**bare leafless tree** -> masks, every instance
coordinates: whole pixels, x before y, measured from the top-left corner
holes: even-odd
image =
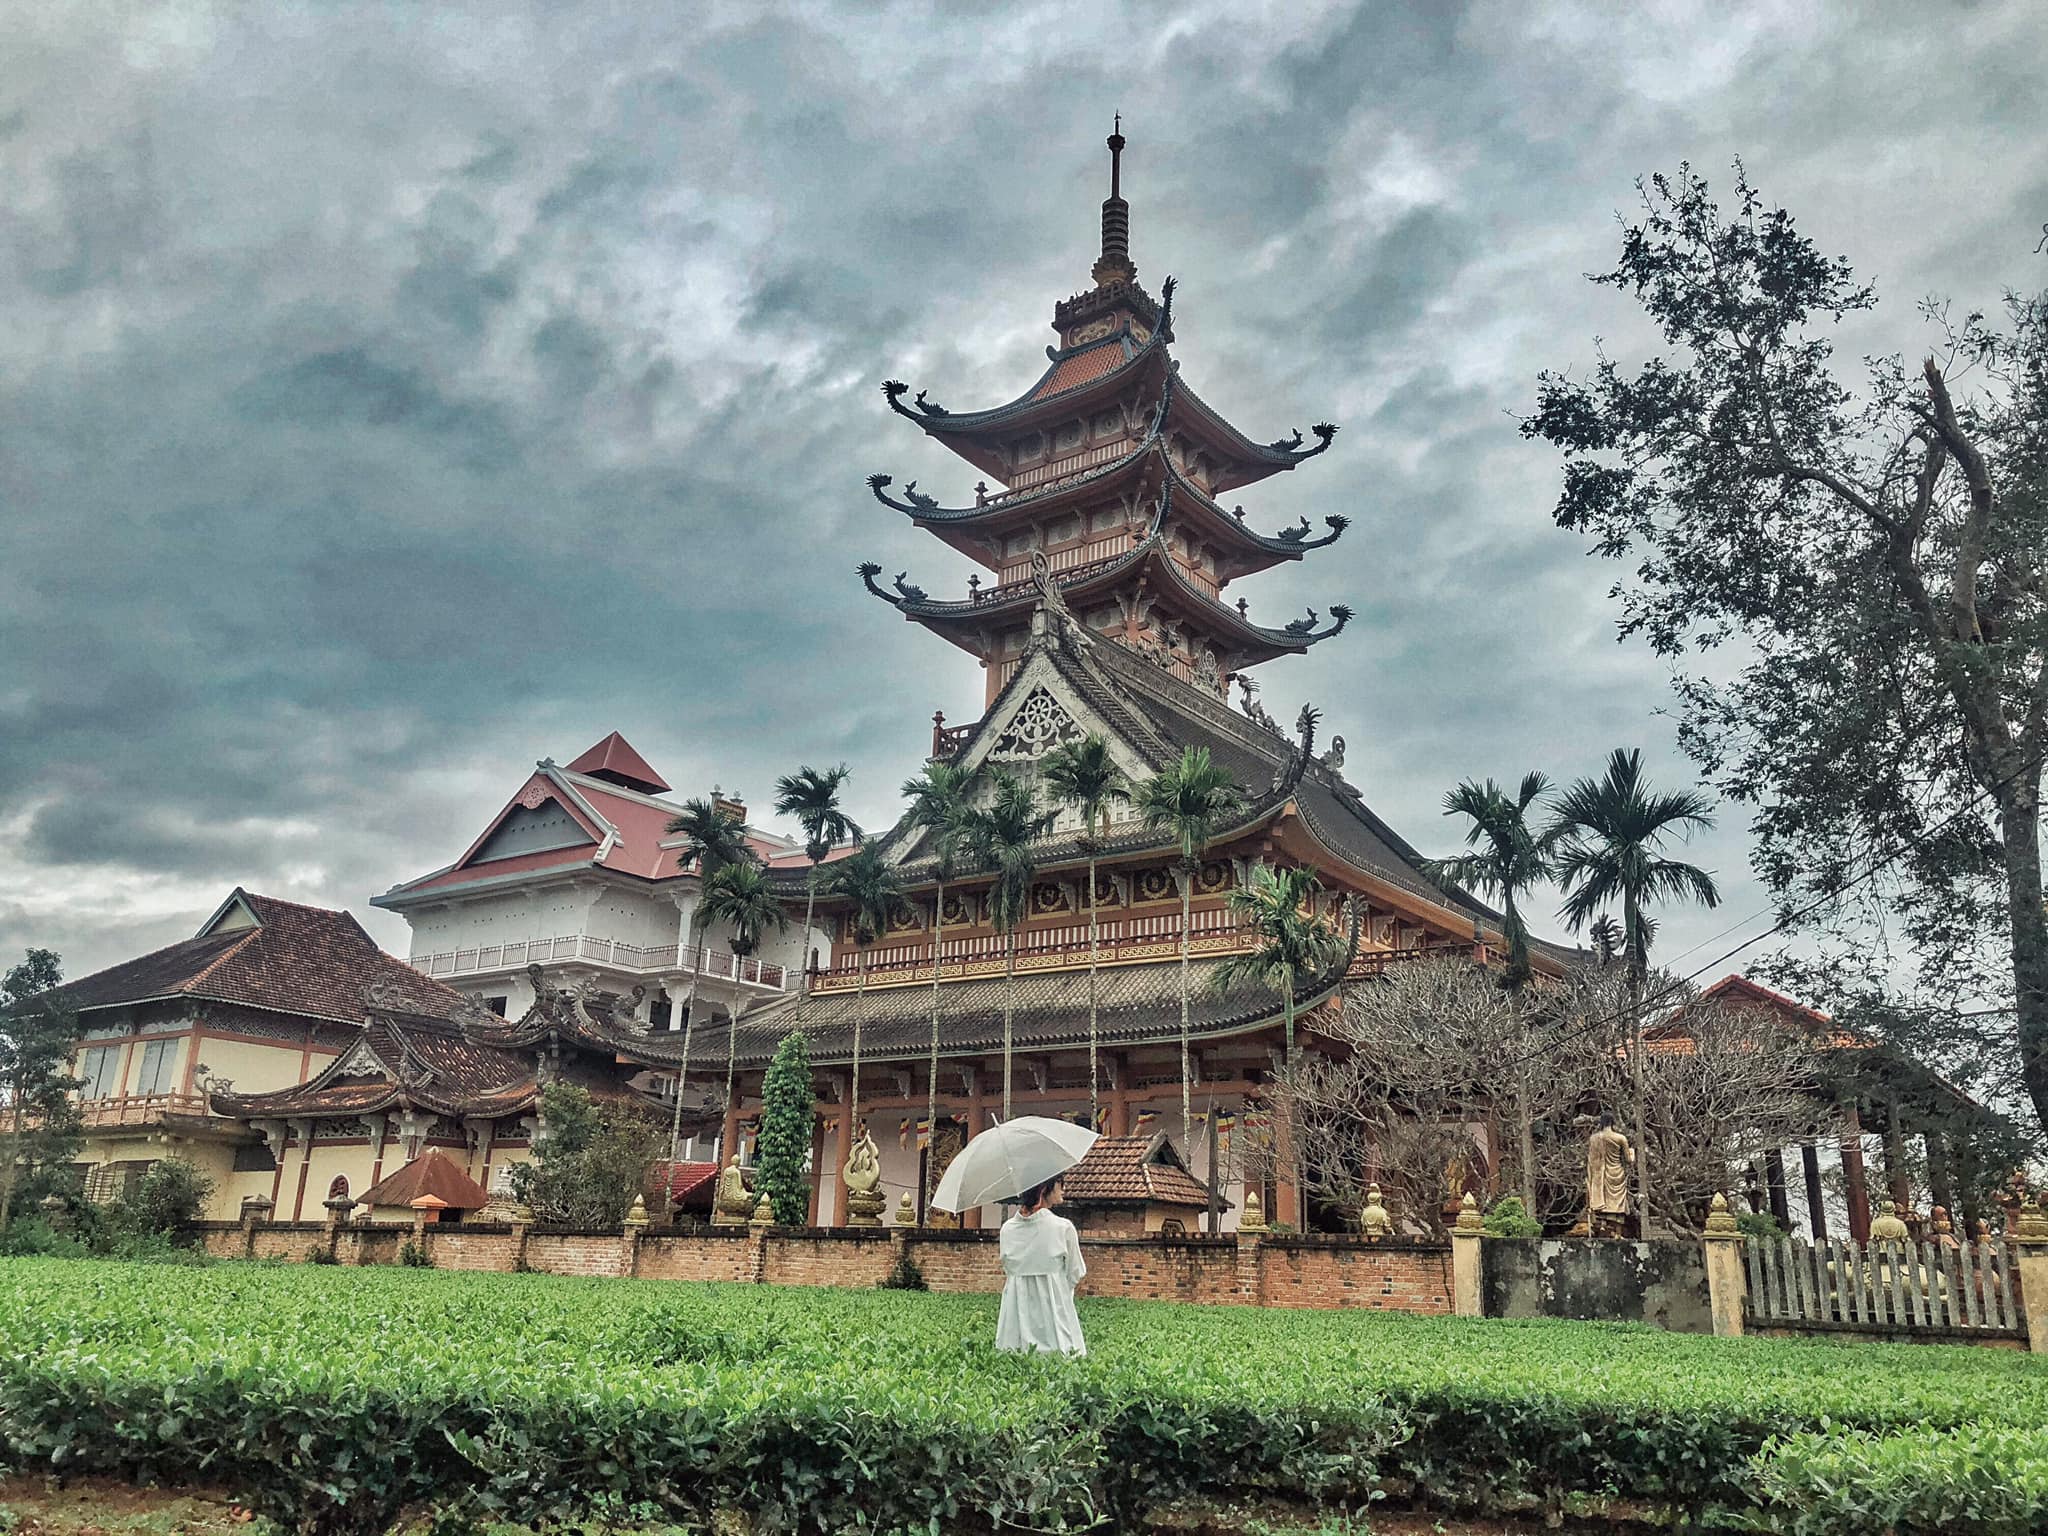
[[[1632,1124],[1636,1100],[1622,966],[1584,966],[1561,982],[1513,993],[1500,989],[1492,973],[1461,960],[1408,962],[1352,990],[1342,1005],[1313,1021],[1316,1046],[1276,1073],[1268,1094],[1275,1116],[1291,1107],[1304,1150],[1308,1194],[1354,1221],[1371,1183],[1380,1183],[1398,1223],[1414,1232],[1438,1232],[1463,1171],[1477,1171],[1486,1193],[1537,1191],[1536,1214],[1553,1227],[1569,1223],[1583,1208],[1586,1137],[1600,1108]],[[1665,1230],[1695,1231],[1714,1190],[1726,1189],[1736,1168],[1812,1133],[1820,1099],[1824,1044],[1779,1012],[1687,996],[1649,1021],[1643,1118],[1659,1174],[1656,1217]],[[1233,1158],[1254,1178],[1262,1171],[1260,1138],[1243,1136]],[[1509,1167],[1483,1167],[1487,1143],[1499,1146]],[[1533,1150],[1533,1169],[1518,1167],[1524,1146]],[[1653,996],[1668,980],[1653,976]]]

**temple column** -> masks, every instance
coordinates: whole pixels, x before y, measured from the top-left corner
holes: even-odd
[[[1931,1203],[1947,1210],[1953,1220],[1960,1216],[1954,1197],[1954,1188],[1946,1140],[1940,1130],[1929,1127],[1921,1131],[1927,1161]]]
[[[1894,1098],[1885,1103],[1886,1127],[1883,1139],[1884,1160],[1889,1198],[1897,1206],[1909,1212],[1913,1209],[1910,1179],[1904,1156],[1904,1140],[1899,1102]]]
[[[1128,1059],[1121,1053],[1110,1053],[1108,1059],[1110,1090],[1106,1097],[1109,1116],[1108,1135],[1119,1137],[1131,1135],[1128,1083],[1129,1083]]]
[[[1786,1168],[1782,1150],[1774,1148],[1765,1154],[1764,1167],[1768,1206],[1771,1214],[1788,1233],[1791,1227]]]
[[[1811,1233],[1815,1241],[1826,1241],[1827,1229],[1823,1189],[1817,1143],[1809,1138],[1801,1144],[1802,1167]]]
[[[824,1118],[814,1112],[812,1132],[810,1142],[810,1163],[808,1211],[807,1222],[812,1228],[821,1225],[821,1203],[825,1157]]]
[[[316,1122],[310,1119],[294,1122],[294,1128],[300,1131],[301,1136],[302,1154],[291,1221],[297,1222],[302,1219],[302,1212],[314,1145],[314,1127]]]
[[[836,1079],[839,1085],[838,1112],[835,1120],[834,1151],[830,1170],[834,1183],[832,1227],[841,1227],[847,1224],[847,1195],[843,1170],[851,1156],[853,1139],[851,1092],[850,1079]]]
[[[739,1113],[741,1098],[739,1082],[735,1077],[724,1108],[717,1161],[722,1172],[737,1152]]]
[[[981,1070],[977,1064],[962,1067],[967,1100],[963,1115],[965,1134],[963,1146],[986,1128],[986,1097],[983,1091]],[[962,1229],[979,1230],[982,1224],[980,1207],[976,1206],[960,1214]]]
[[[1868,1243],[1871,1217],[1867,1188],[1860,1115],[1853,1103],[1843,1105],[1840,1135],[1840,1147],[1844,1178],[1848,1219],[1852,1241],[1860,1245]]]

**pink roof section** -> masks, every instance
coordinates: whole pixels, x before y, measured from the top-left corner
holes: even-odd
[[[1112,340],[1066,358],[1057,365],[1034,392],[1031,398],[1041,399],[1070,390],[1101,376],[1121,365],[1126,359],[1120,341]]]
[[[660,794],[671,788],[617,731],[613,731],[570,763],[567,771],[615,781],[630,789],[649,794]]]

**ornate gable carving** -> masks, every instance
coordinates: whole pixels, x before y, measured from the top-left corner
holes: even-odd
[[[391,1075],[389,1068],[377,1055],[367,1040],[357,1040],[333,1069],[335,1078],[362,1078],[388,1080]]]
[[[988,755],[994,761],[1035,761],[1058,747],[1083,740],[1084,733],[1067,709],[1045,688],[1041,686],[1032,689],[994,742]]]

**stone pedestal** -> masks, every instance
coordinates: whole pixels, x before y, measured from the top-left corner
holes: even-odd
[[[883,1225],[880,1218],[886,1206],[886,1197],[878,1190],[850,1190],[846,1196],[847,1212],[847,1227],[877,1229]]]
[[[1464,1197],[1452,1231],[1453,1311],[1460,1317],[1483,1317],[1482,1265],[1483,1221],[1473,1195],[1468,1192]]]
[[[1742,1257],[1742,1240],[1735,1219],[1724,1194],[1716,1192],[1705,1226],[1703,1243],[1713,1329],[1717,1336],[1740,1336],[1743,1331],[1743,1308],[1746,1286]]]
[[[2021,1207],[2012,1232],[2019,1274],[2019,1300],[2027,1329],[2030,1351],[2039,1354],[2048,1354],[2048,1190]]]

